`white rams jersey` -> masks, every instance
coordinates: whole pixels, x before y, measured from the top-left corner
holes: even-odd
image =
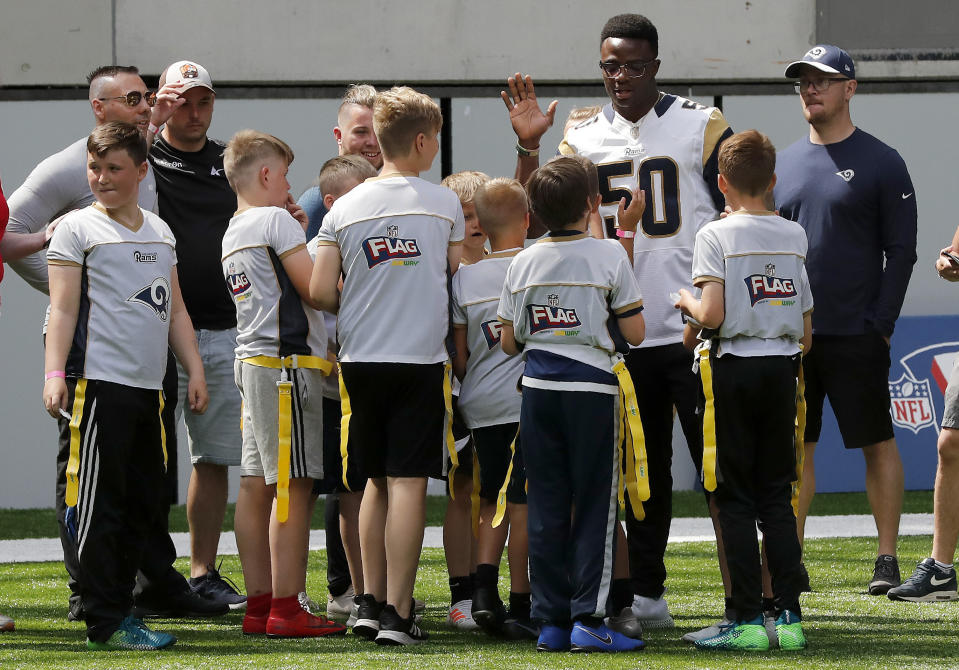
[[[681,342],[683,325],[679,311],[674,308],[668,294],[688,285],[695,235],[702,225],[716,218],[725,203],[717,187],[717,161],[719,144],[733,132],[720,111],[674,95],[662,94],[654,108],[636,123],[629,122],[607,104],[599,114],[569,129],[559,148],[562,154],[578,154],[590,159],[597,167],[602,197],[600,210],[607,238],[615,238],[616,216],[620,200],[625,197],[628,204],[638,184],[646,194],[646,207],[634,241],[634,271],[645,298],[646,338],[641,346],[648,347]]]
[[[222,269],[237,310],[237,339],[236,358],[241,359],[256,356],[284,357],[295,354],[326,357],[327,337],[321,313],[303,302],[282,265],[283,258],[305,248],[305,236],[302,226],[285,209],[276,207],[253,207],[238,213],[231,219],[222,241]]]
[[[461,266],[452,281],[453,327],[466,329],[469,354],[465,376],[460,390],[458,408],[469,429],[519,421],[521,398],[517,385],[524,368],[522,357],[505,355],[501,347],[501,322],[496,316],[507,270],[520,249],[493,252],[482,260],[469,266]]]
[[[587,237],[581,234],[544,237],[517,255],[508,269],[498,308],[498,316],[502,322],[513,327],[515,339],[528,352],[534,349],[553,353],[610,372],[615,351],[615,344],[606,324],[612,314],[625,315],[643,307],[642,295],[630,267],[626,253],[620,245]]]
[[[723,219],[708,224],[697,234],[692,272],[692,279],[698,288],[711,281],[724,283],[725,317],[718,333],[720,340],[717,356],[728,354],[743,356],[792,355],[799,352],[798,342],[803,334],[803,317],[814,307],[805,266],[807,239],[804,229],[797,223],[782,218],[770,212],[736,212]]]
[[[65,369],[68,376],[112,382],[138,388],[161,389],[166,370],[172,289],[171,285],[173,268],[176,264],[175,239],[168,226],[155,214],[142,209],[143,223],[136,232],[115,221],[94,205],[66,214],[53,234],[47,255],[49,265],[69,265],[82,267],[81,292],[77,323]]]
[[[337,322],[338,360],[342,362],[383,362],[429,364],[449,360],[445,342],[449,327],[448,246],[462,243],[466,226],[458,197],[449,189],[412,176],[386,176],[368,179],[337,200],[326,215],[317,237],[318,245],[337,245],[341,256],[344,279]]]

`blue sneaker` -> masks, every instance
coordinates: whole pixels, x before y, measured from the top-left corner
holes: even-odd
[[[577,621],[573,627],[570,637],[570,651],[575,652],[589,652],[593,651],[604,652],[641,651],[645,645],[642,640],[629,637],[610,629],[604,624],[593,628]]]
[[[568,628],[558,626],[549,624],[543,624],[540,630],[536,648],[539,652],[555,652],[566,651],[570,649],[570,640],[571,636]]]
[[[128,616],[122,621],[120,626],[106,642],[87,640],[87,649],[95,651],[131,650],[142,651],[155,651],[169,647],[176,643],[176,638],[172,635],[151,630],[139,619]]]

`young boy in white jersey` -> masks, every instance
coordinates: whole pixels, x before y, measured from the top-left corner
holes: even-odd
[[[448,498],[443,528],[443,539],[451,595],[447,623],[458,630],[473,631],[479,628],[472,615],[472,600],[476,574],[477,547],[473,535],[472,508],[475,450],[469,430],[458,408],[461,381],[454,375],[452,388],[453,400],[453,434],[456,447],[458,464],[451,482],[447,480],[447,490],[453,494]],[[458,197],[464,213],[465,231],[460,268],[474,264],[485,257],[487,237],[479,225],[474,200],[477,189],[489,179],[488,175],[477,171],[463,171],[446,176],[440,184],[452,190]],[[451,331],[446,341],[451,350],[455,348]]]
[[[428,637],[414,622],[412,593],[423,540],[427,478],[441,473],[444,446],[453,442],[444,425],[451,409],[445,340],[448,327],[448,271],[458,268],[464,232],[463,210],[452,190],[420,180],[419,173],[429,169],[438,150],[442,115],[434,100],[405,86],[378,93],[374,107],[374,127],[384,158],[383,171],[336,201],[322,223],[310,292],[325,310],[338,311],[337,323],[341,385],[348,452],[358,456],[361,474],[369,477],[360,510],[360,530],[365,592],[357,597],[358,610],[354,633],[385,645],[416,644]],[[342,294],[337,290],[342,269]]]
[[[693,284],[702,291],[700,300],[683,288],[675,305],[702,326],[718,332],[697,350],[705,402],[703,475],[706,491],[716,491],[724,550],[730,577],[735,621],[712,636],[694,642],[700,649],[765,650],[771,646],[763,618],[760,560],[756,534],[757,521],[764,535],[767,561],[771,573],[776,613],[776,644],[784,650],[805,648],[799,601],[802,584],[800,565],[801,552],[791,500],[791,486],[796,477],[797,378],[802,350],[810,348],[812,299],[804,263],[808,245],[803,228],[766,209],[767,196],[775,184],[775,148],[766,136],[751,129],[728,138],[720,148],[718,184],[732,213],[703,227],[696,235],[692,271]]]
[[[51,312],[46,339],[44,405],[52,417],[70,416],[69,430],[61,433],[70,450],[65,498],[80,567],[79,589],[86,615],[87,647],[92,650],[158,650],[176,643],[172,635],[152,631],[131,615],[133,586],[146,531],[157,523],[167,458],[161,415],[165,402],[162,390],[169,344],[189,375],[187,398],[192,412],[203,413],[208,401],[204,374],[191,322],[183,303],[177,279],[175,241],[170,229],[159,217],[138,207],[138,186],[147,173],[146,145],[134,124],[112,122],[99,126],[88,138],[87,178],[96,203],[65,216],[53,235],[48,253]]]
[[[340,405],[339,379],[335,367],[337,347],[336,340],[336,315],[323,311],[327,337],[327,357],[334,365],[334,369],[323,381],[323,455],[324,477],[314,482],[313,495],[327,494],[327,529],[332,521],[339,526],[339,537],[350,580],[346,585],[331,578],[332,544],[338,540],[335,533],[327,532],[328,580],[327,617],[348,619],[355,607],[353,600],[357,593],[363,593],[362,563],[359,539],[359,510],[366,479],[359,475],[355,459],[348,464],[345,482],[340,447],[340,422],[342,417]],[[367,159],[360,155],[351,154],[328,159],[321,168],[318,179],[323,204],[327,212],[334,202],[367,179],[376,176],[376,171]],[[311,258],[315,258],[318,241],[315,237],[306,243]],[[336,515],[330,515],[331,496],[335,496]]]
[[[528,483],[529,560],[532,590],[532,618],[542,623],[537,648],[543,651],[624,651],[642,649],[644,643],[607,628],[602,619],[609,614],[609,585],[612,578],[620,472],[619,447],[620,441],[619,374],[627,375],[607,326],[612,314],[626,342],[638,345],[645,335],[641,296],[626,253],[619,245],[586,237],[590,206],[588,176],[581,163],[566,157],[553,160],[533,173],[527,186],[532,213],[551,230],[549,235],[516,256],[507,272],[498,310],[503,351],[511,356],[523,351],[526,365],[522,379],[521,442]]]
[[[247,129],[233,135],[224,154],[224,168],[230,184],[237,194],[238,210],[230,222],[222,242],[222,268],[237,309],[237,340],[235,374],[243,402],[241,482],[236,505],[235,533],[249,601],[242,627],[244,634],[265,634],[271,637],[313,637],[345,633],[345,626],[308,612],[297,599],[305,581],[313,479],[322,477],[322,376],[330,371],[324,323],[307,291],[312,267],[304,236],[305,214],[292,200],[286,175],[294,154],[286,144],[271,135]]]
[[[479,263],[461,269],[453,278],[452,292],[455,356],[453,362],[454,372],[461,381],[460,409],[474,441],[479,469],[479,522],[477,542],[477,564],[472,603],[473,618],[488,634],[504,634],[514,639],[535,638],[538,633],[530,620],[530,591],[527,554],[525,475],[518,443],[515,455],[510,450],[517,436],[521,397],[516,388],[524,367],[521,357],[506,356],[500,346],[500,324],[496,314],[506,272],[512,260],[523,248],[529,224],[529,209],[525,191],[516,179],[497,178],[480,185],[471,199],[480,226],[489,240],[491,253]],[[510,608],[508,615],[497,589],[499,565],[509,532]],[[492,525],[500,492],[513,459],[506,495],[506,513],[498,527]]]

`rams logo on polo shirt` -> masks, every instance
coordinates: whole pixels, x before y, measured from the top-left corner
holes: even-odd
[[[162,277],[157,277],[150,285],[143,288],[138,291],[128,299],[129,302],[140,303],[150,308],[158,317],[163,323],[167,320],[169,312],[170,288],[166,279]]]

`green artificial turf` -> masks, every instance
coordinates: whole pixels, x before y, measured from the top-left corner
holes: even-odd
[[[57,530],[54,509],[0,509],[0,540],[31,538],[57,537]],[[865,493],[834,493],[816,495],[811,510],[811,515],[858,514],[869,514],[870,510]],[[673,516],[677,518],[706,516],[706,508],[703,494],[691,491],[676,491],[673,496]],[[904,496],[903,513],[932,512],[932,491],[908,491]],[[441,496],[428,496],[426,524],[430,526],[442,526],[447,500]],[[169,522],[170,532],[188,532],[185,506],[178,505],[171,508]],[[322,496],[317,502],[311,528],[318,529],[324,528],[324,510],[325,501]],[[223,529],[233,530],[234,504],[228,504]]]
[[[769,652],[750,654],[698,651],[678,639],[683,632],[710,624],[721,615],[722,603],[714,546],[706,543],[670,544],[667,553],[669,601],[678,628],[668,631],[647,631],[647,650],[641,653],[605,655],[538,654],[530,643],[496,641],[477,633],[455,633],[444,625],[449,594],[442,550],[425,549],[417,580],[416,595],[427,600],[424,628],[431,634],[430,643],[414,648],[385,648],[353,638],[277,641],[241,635],[239,614],[203,621],[174,620],[150,622],[155,627],[175,634],[180,642],[164,652],[85,652],[83,624],[66,622],[66,574],[59,563],[0,565],[0,611],[16,618],[17,631],[0,634],[0,668],[72,668],[131,668],[146,670],[165,668],[438,668],[501,669],[512,668],[830,668],[854,669],[959,667],[959,603],[914,604],[893,602],[864,594],[874,558],[874,539],[847,539],[808,540],[805,560],[816,592],[802,596],[809,649],[802,652]],[[904,572],[909,573],[911,562],[929,552],[930,537],[907,537],[899,540]],[[317,601],[324,595],[324,552],[311,552],[307,587]],[[237,557],[225,557],[222,572],[243,584]],[[186,560],[179,560],[177,568],[186,571]]]

